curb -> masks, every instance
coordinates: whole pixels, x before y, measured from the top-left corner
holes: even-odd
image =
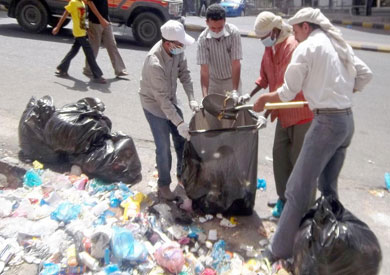
[[[390,23],[379,23],[367,22],[363,22],[348,20],[332,20],[330,21],[334,24],[350,26],[361,27],[366,28],[381,29],[386,30],[390,30]]]
[[[390,45],[370,44],[365,44],[360,42],[348,41],[346,42],[354,49],[370,51],[381,52],[386,53],[390,53]],[[185,24],[185,27],[187,31],[200,32],[202,32],[206,27],[194,24]],[[240,31],[240,33],[241,37],[256,38],[257,38],[256,34],[252,31]],[[372,26],[379,25],[379,24],[374,23],[370,23]],[[390,31],[390,24],[381,24],[384,25],[388,25]],[[347,22],[351,23],[351,20]],[[358,22],[356,23],[360,23],[362,22]],[[343,21],[346,22],[348,21]]]

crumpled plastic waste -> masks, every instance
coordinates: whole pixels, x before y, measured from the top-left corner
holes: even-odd
[[[177,243],[172,242],[164,245],[159,248],[154,254],[154,256],[158,264],[162,267],[170,272],[175,274],[180,273],[184,265],[185,261],[183,253],[180,247]]]

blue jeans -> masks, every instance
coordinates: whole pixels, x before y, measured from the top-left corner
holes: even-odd
[[[182,159],[185,140],[178,132],[177,128],[170,120],[158,117],[152,114],[144,109],[145,116],[150,126],[156,147],[156,160],[158,173],[159,177],[158,182],[158,186],[167,186],[171,183],[171,179],[170,172],[172,164],[172,157],[170,147],[170,133],[172,136],[173,142],[177,157],[177,166],[176,171],[178,179],[180,179],[182,170]],[[180,116],[183,117],[181,110],[177,108],[177,110]]]
[[[346,154],[346,150],[350,143],[354,132],[354,124],[352,112],[350,110],[343,113],[321,114],[316,114],[308,131],[306,134],[302,148],[296,163],[287,183],[287,188],[285,194],[287,201],[285,205],[279,221],[278,226],[270,246],[272,254],[277,258],[287,259],[292,256],[295,235],[298,232],[301,219],[309,207],[311,196],[317,186],[323,195],[333,195],[338,198],[337,182]]]

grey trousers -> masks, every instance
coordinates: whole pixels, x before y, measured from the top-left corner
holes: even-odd
[[[226,95],[226,91],[230,91],[229,92],[233,90],[233,87],[232,78],[224,79],[218,79],[210,77],[209,80],[209,85],[208,94],[217,94]],[[242,90],[241,80],[240,80],[238,89],[237,91],[240,96],[241,94],[241,88]]]
[[[284,202],[286,202],[285,193],[287,182],[295,164],[301,150],[303,143],[305,135],[311,124],[311,122],[295,125],[290,126],[286,128],[283,128],[280,121],[278,120],[276,125],[273,148],[273,167],[276,189],[278,197]],[[309,205],[314,205],[315,199],[316,190],[315,188],[311,198],[311,204]]]
[[[89,21],[89,30],[92,34],[89,38],[90,43],[96,59],[99,51],[99,48],[102,44],[106,48],[116,75],[120,74],[120,73],[126,69],[124,62],[119,53],[115,39],[112,29],[112,26],[110,25],[105,28],[100,24],[95,24]],[[88,74],[90,73],[90,69],[87,62],[83,71]]]
[[[353,116],[351,110],[344,113],[324,114],[316,114],[308,131],[306,134],[302,149],[288,181],[285,195],[287,200],[280,218],[277,229],[270,246],[271,251],[274,256],[278,258],[286,259],[292,256],[294,240],[295,236],[299,229],[299,224],[309,205],[310,201],[310,195],[317,186],[323,195],[334,195],[338,198],[337,182],[346,154],[346,150],[350,143],[353,135],[354,128]]]

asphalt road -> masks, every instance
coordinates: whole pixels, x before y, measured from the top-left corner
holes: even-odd
[[[17,129],[20,117],[31,95],[39,98],[45,95],[51,95],[54,99],[55,106],[59,107],[76,101],[84,97],[99,97],[106,105],[105,114],[113,121],[113,131],[121,131],[133,137],[136,143],[146,144],[151,156],[153,155],[152,137],[140,105],[138,94],[140,72],[147,49],[138,46],[131,37],[129,29],[116,28],[118,45],[129,73],[129,79],[116,79],[106,51],[102,48],[97,60],[108,80],[108,84],[104,85],[92,83],[81,73],[84,62],[84,55],[80,52],[72,62],[69,72],[71,77],[67,79],[59,78],[54,75],[55,68],[70,48],[73,41],[70,25],[57,36],[52,36],[49,30],[40,34],[31,34],[23,32],[14,19],[7,18],[4,12],[0,12],[0,91],[1,95],[0,108],[0,154],[5,151],[13,153],[18,152],[18,136]],[[386,258],[390,249],[390,217],[388,213],[390,194],[386,193],[382,198],[373,195],[368,191],[384,187],[384,172],[390,172],[390,118],[388,108],[390,97],[389,89],[390,85],[389,72],[390,54],[364,51],[355,51],[358,56],[367,63],[374,73],[374,78],[363,93],[354,95],[355,136],[349,148],[346,161],[340,177],[340,196],[346,207],[356,214],[371,226],[380,239],[384,254],[384,270],[390,270],[390,261]],[[259,162],[258,177],[267,179],[269,191],[258,194],[256,209],[259,216],[263,217],[269,215],[269,211],[265,206],[266,200],[275,196],[272,173],[272,149],[274,124],[269,123],[266,129],[260,130],[259,141]],[[259,40],[243,37],[242,83],[244,92],[250,92],[259,73],[259,67],[264,48]],[[390,44],[390,36],[380,33],[342,28],[346,39],[359,41],[364,40]],[[196,63],[196,45],[191,45],[186,51],[189,67],[192,72],[196,100],[201,100],[199,73],[199,67]],[[191,116],[183,89],[180,84],[178,92],[183,108],[187,122]],[[198,33],[189,33],[196,38]]]

